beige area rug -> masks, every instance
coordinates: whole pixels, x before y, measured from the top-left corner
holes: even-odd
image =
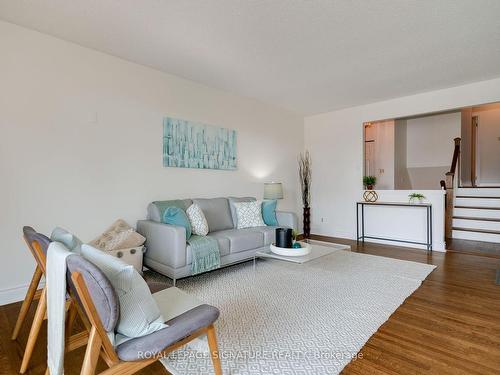
[[[216,324],[222,365],[225,374],[338,374],[357,354],[365,343],[432,271],[436,266],[340,250],[336,250],[331,254],[303,264],[296,264],[270,259],[258,260],[255,270],[250,262],[178,281],[177,287],[220,309],[221,315]],[[161,361],[172,374],[212,374],[213,370],[211,359],[203,343],[195,348],[185,348],[178,350]],[[162,279],[161,275],[149,273],[148,279]]]

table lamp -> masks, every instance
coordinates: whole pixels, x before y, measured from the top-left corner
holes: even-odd
[[[283,199],[283,190],[282,183],[272,182],[270,183],[265,183],[264,186],[264,199],[268,200]]]

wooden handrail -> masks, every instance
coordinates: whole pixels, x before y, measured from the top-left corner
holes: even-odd
[[[450,170],[446,174],[445,180],[441,180],[440,183],[441,187],[446,190],[445,211],[445,235],[446,239],[451,239],[452,235],[453,225],[454,194],[454,179],[457,168],[459,164],[460,152],[460,148],[461,138],[454,138],[454,144],[455,144]]]
[[[454,139],[455,146],[454,149],[450,171],[447,173],[452,173],[454,174],[458,163],[460,152],[460,148],[461,138],[458,138],[458,137]]]

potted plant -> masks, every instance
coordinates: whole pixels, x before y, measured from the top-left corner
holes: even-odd
[[[305,238],[309,238],[310,234],[310,216],[311,186],[311,160],[310,155],[307,150],[304,154],[300,153],[298,161],[299,166],[298,170],[300,182],[301,190],[301,194],[303,205],[303,233]]]
[[[373,189],[376,184],[376,182],[377,178],[374,176],[364,176],[363,179],[363,183],[366,189],[369,190],[373,190]]]
[[[293,229],[292,234],[293,244],[293,248],[300,248],[302,247],[300,243],[299,241],[298,243],[298,238],[299,232],[297,230]]]
[[[409,199],[409,203],[416,204],[414,203],[419,203],[421,204],[425,198],[425,197],[423,194],[419,193],[412,193],[408,195]]]

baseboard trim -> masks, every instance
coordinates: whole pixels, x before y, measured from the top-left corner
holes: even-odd
[[[355,236],[350,235],[346,233],[339,232],[334,234],[333,236],[314,234],[310,234],[310,239],[328,242],[334,242],[339,239],[346,240],[356,241]],[[368,243],[381,244],[391,246],[405,247],[415,249],[427,250],[426,249],[425,245],[415,245],[400,243],[393,241],[378,240],[370,239],[366,239],[365,242]],[[446,252],[445,245],[445,241],[439,242],[435,242],[433,251]]]
[[[18,302],[24,300],[29,286],[29,284],[18,286],[16,287],[8,288],[0,290],[0,306]],[[46,283],[42,280],[40,283],[39,288],[43,288]]]

